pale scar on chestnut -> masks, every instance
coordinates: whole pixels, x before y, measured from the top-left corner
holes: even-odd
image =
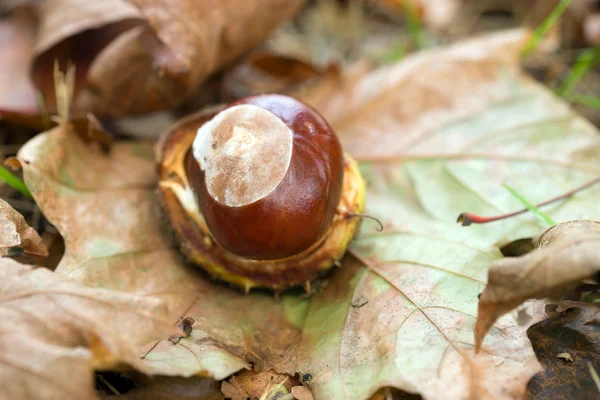
[[[275,189],[287,172],[291,160],[293,143],[293,132],[279,118],[270,112],[254,105],[239,105],[224,110],[199,128],[193,144],[193,154],[205,176],[206,186],[211,197],[225,206],[238,207],[252,203],[265,197]]]
[[[269,94],[253,96],[238,100],[217,112],[203,113],[184,119],[163,134],[157,146],[160,198],[175,230],[183,252],[191,262],[203,268],[210,274],[248,290],[253,287],[268,287],[277,290],[296,285],[310,287],[309,282],[338,263],[358,228],[360,219],[348,216],[361,214],[364,207],[365,185],[356,163],[349,155],[344,154],[340,143],[332,128],[318,112],[300,101],[283,95]]]

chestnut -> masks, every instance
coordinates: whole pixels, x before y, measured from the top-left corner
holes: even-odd
[[[363,211],[364,205],[364,183],[356,164],[349,155],[344,154],[340,143],[332,128],[319,113],[306,104],[292,97],[276,94],[264,94],[243,98],[223,107],[202,112],[180,122],[163,134],[157,146],[159,185],[161,202],[174,228],[184,254],[211,274],[248,290],[253,287],[283,288],[306,283],[339,262],[358,227],[359,219],[350,217]]]

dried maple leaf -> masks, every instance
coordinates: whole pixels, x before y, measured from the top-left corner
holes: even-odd
[[[519,51],[527,35],[520,30],[477,39],[408,58],[402,62],[344,82],[345,86],[313,102],[329,116],[346,148],[363,161],[360,166],[368,181],[367,212],[383,221],[387,229],[381,234],[366,222],[341,270],[334,271],[326,288],[309,299],[288,292],[279,302],[263,291],[245,295],[207,279],[180,258],[156,201],[153,162],[149,146],[138,143],[116,143],[110,155],[86,146],[74,135],[59,128],[38,136],[20,150],[26,184],[44,212],[65,238],[67,251],[56,272],[89,285],[160,297],[168,302],[174,325],[181,316],[195,319],[192,332],[175,345],[166,338],[144,352],[148,370],[155,374],[188,376],[200,374],[221,380],[252,362],[258,370],[308,374],[315,399],[366,399],[382,387],[394,387],[432,399],[520,398],[527,380],[540,369],[524,330],[510,314],[495,322],[484,350],[475,356],[472,332],[476,320],[477,296],[485,286],[488,265],[502,257],[500,247],[514,239],[531,236],[541,230],[538,221],[528,215],[488,226],[458,227],[453,218],[465,209],[482,214],[519,209],[521,204],[502,188],[506,180],[533,201],[550,198],[597,175],[600,137],[591,125],[570,111],[569,106],[518,72]],[[599,188],[593,188],[546,211],[556,220],[600,217],[595,206]],[[527,312],[536,320],[536,304],[531,304]]]
[[[135,349],[141,344],[163,335],[172,328],[161,318],[165,313],[164,303],[157,300],[109,290],[89,288],[43,268],[34,269],[3,257],[0,261],[0,364],[1,399],[95,399],[93,368],[104,369],[126,364],[145,370]],[[130,326],[136,326],[135,332],[130,330]]]
[[[489,270],[488,283],[479,300],[478,317],[475,329],[476,346],[479,347],[492,324],[501,316],[529,299],[559,298],[571,292],[585,280],[596,276],[600,270],[600,256],[597,250],[600,243],[600,222],[592,221],[572,221],[559,224],[547,230],[539,239],[537,245],[538,249],[524,256],[517,258],[508,258],[494,262]]]
[[[33,255],[44,257],[48,255],[48,251],[41,238],[37,232],[27,224],[24,218],[5,201],[0,198],[0,256],[6,256],[16,249],[21,249],[26,253]]]

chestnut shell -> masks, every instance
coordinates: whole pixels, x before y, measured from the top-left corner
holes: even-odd
[[[199,127],[215,116],[223,107],[215,107],[192,115],[180,121],[162,134],[156,146],[157,169],[159,182],[158,196],[162,206],[169,219],[174,230],[182,252],[189,261],[201,267],[211,275],[247,290],[254,287],[264,287],[278,290],[293,286],[302,285],[327,271],[341,260],[360,223],[360,218],[347,216],[351,213],[360,213],[364,210],[365,185],[356,163],[349,155],[344,154],[342,191],[333,219],[325,233],[317,243],[300,253],[289,257],[272,260],[257,260],[239,256],[218,245],[214,240],[203,215],[199,208],[186,173],[186,160]]]
[[[231,207],[218,202],[208,192],[203,172],[190,150],[186,160],[186,169],[190,183],[196,190],[198,202],[212,236],[219,245],[240,256],[260,260],[269,260],[290,257],[308,249],[322,238],[332,221],[341,196],[344,168],[344,158],[340,142],[327,122],[314,110],[307,105],[289,96],[269,94],[246,97],[230,104],[225,109],[242,104],[256,105],[272,113],[291,129],[293,140],[291,161],[283,179],[271,193],[257,201],[243,206]]]

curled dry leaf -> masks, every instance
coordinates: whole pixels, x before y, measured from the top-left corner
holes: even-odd
[[[120,38],[100,55],[90,71],[89,84],[79,101],[80,106],[103,115],[150,112],[179,104],[195,92],[206,79],[224,65],[260,43],[281,23],[292,16],[306,0],[271,0],[265,1],[215,0],[200,2],[189,0],[179,0],[168,2],[161,0],[143,1],[131,0],[139,8],[149,25],[129,32]]]
[[[572,221],[559,224],[547,230],[538,240],[537,250],[518,258],[508,258],[494,262],[489,270],[488,283],[479,300],[477,323],[475,327],[475,337],[477,350],[481,345],[482,341],[492,325],[498,318],[529,299],[542,299],[547,298],[558,299],[571,292],[585,280],[596,276],[600,270],[600,255],[597,250],[600,243],[600,222],[592,221]]]
[[[0,262],[0,378],[2,384],[1,399],[95,399],[93,368],[100,369],[114,368],[125,363],[144,371],[144,365],[140,362],[136,349],[139,345],[169,332],[172,328],[161,317],[167,313],[163,303],[155,299],[107,290],[89,288],[43,268],[34,269],[3,257]],[[135,331],[128,330],[132,325],[136,327]]]
[[[39,25],[31,69],[31,77],[36,87],[40,90],[47,109],[52,113],[55,106],[55,95],[52,75],[55,61],[58,60],[63,68],[70,62],[76,66],[77,77],[75,88],[77,93],[85,83],[86,75],[96,55],[120,34],[143,22],[138,10],[125,0],[108,0],[99,2],[83,0],[47,0],[39,4],[38,10]]]
[[[599,174],[598,157],[600,138],[596,130],[545,89],[521,75],[518,69],[519,51],[527,36],[524,31],[512,31],[409,57],[401,63],[349,80],[342,76],[343,87],[313,101],[337,129],[345,148],[362,159],[361,168],[369,183],[366,212],[382,221],[386,228],[382,234],[366,222],[342,268],[333,272],[326,288],[307,299],[288,292],[278,301],[263,291],[245,295],[210,280],[181,260],[156,201],[154,168],[150,147],[139,143],[116,143],[108,156],[97,149],[86,147],[76,136],[58,129],[39,135],[19,152],[27,185],[43,211],[65,238],[67,251],[56,272],[87,284],[166,299],[174,325],[180,317],[191,316],[196,322],[189,337],[182,338],[176,345],[165,339],[144,351],[147,368],[154,374],[191,376],[201,374],[221,380],[254,362],[256,369],[309,375],[314,399],[366,399],[382,387],[393,387],[431,399],[520,398],[527,382],[540,368],[523,328],[511,315],[499,319],[491,329],[487,346],[475,357],[473,335],[478,295],[484,287],[489,264],[502,258],[500,247],[514,239],[532,236],[542,228],[531,215],[467,229],[455,225],[454,217],[466,209],[481,215],[513,210],[522,205],[501,187],[506,180],[533,202],[550,198]],[[546,211],[556,221],[600,217],[596,205],[600,190],[596,186]],[[539,303],[527,304],[527,313],[537,322]],[[362,307],[353,307],[362,297],[369,300]]]
[[[24,218],[5,201],[0,198],[0,256],[5,256],[9,255],[17,249],[21,249],[28,254],[44,257],[48,255],[48,250],[37,232],[27,224]]]

